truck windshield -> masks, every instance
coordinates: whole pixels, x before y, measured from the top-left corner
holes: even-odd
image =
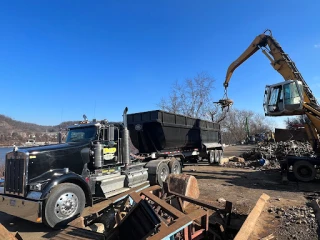
[[[89,141],[94,140],[96,132],[96,128],[94,127],[86,127],[84,128],[75,128],[69,129],[66,139],[66,142],[76,142]]]

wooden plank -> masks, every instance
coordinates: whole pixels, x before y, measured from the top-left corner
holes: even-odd
[[[18,239],[13,236],[15,235],[13,235],[0,223],[0,239],[12,240],[16,240]]]
[[[270,240],[275,238],[276,237],[272,234],[271,234],[267,236],[262,238],[261,240]]]
[[[255,206],[250,213],[234,239],[235,240],[244,240],[249,239],[250,236],[263,209],[267,201],[269,200],[270,196],[266,195],[268,194],[263,193],[260,197]]]

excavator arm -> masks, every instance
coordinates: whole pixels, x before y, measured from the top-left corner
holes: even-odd
[[[312,103],[318,106],[319,105],[311,90],[307,84],[298,70],[295,64],[291,59],[288,54],[285,53],[279,43],[273,38],[270,30],[266,30],[264,33],[257,36],[246,50],[242,53],[240,57],[233,62],[228,68],[225,81],[223,85],[227,88],[230,80],[235,69],[238,67],[260,49],[263,50],[262,51],[270,61],[273,68],[286,80],[298,80],[303,83],[304,91],[304,101],[307,103]],[[265,33],[269,32],[269,34]]]
[[[310,124],[306,128],[310,141],[317,141],[319,144],[320,124],[320,109],[319,104],[313,94],[311,90],[302,76],[298,70],[295,64],[291,59],[287,53],[285,53],[279,43],[273,38],[270,30],[266,30],[264,33],[257,36],[250,45],[228,68],[225,80],[223,84],[226,92],[229,85],[229,82],[235,69],[236,69],[256,52],[261,49],[264,54],[270,61],[271,66],[283,77],[285,81],[296,80],[302,83],[303,91],[303,104],[302,102],[303,109],[302,114],[306,114],[310,120]],[[281,111],[271,116],[296,115],[283,111],[282,113]]]

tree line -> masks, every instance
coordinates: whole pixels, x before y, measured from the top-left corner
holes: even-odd
[[[22,122],[24,121],[18,121],[4,115],[0,115],[0,145],[6,145],[4,146],[15,144],[20,145],[24,143],[29,139],[34,139],[39,142],[53,142],[57,141],[57,134],[61,129],[63,130],[67,128],[67,126],[72,125],[79,121],[66,121],[54,126],[45,126],[32,123]]]
[[[176,81],[171,87],[171,90],[169,96],[161,99],[158,105],[162,110],[168,111],[173,113],[185,115],[191,117],[218,122],[221,124],[223,142],[227,144],[236,143],[246,139],[247,135],[247,128],[248,128],[250,135],[260,134],[266,132],[274,131],[275,123],[271,120],[260,114],[252,111],[251,110],[239,109],[232,107],[227,111],[221,109],[219,105],[214,103],[212,96],[215,81],[214,78],[203,72],[197,74],[192,78],[188,78],[181,82]]]

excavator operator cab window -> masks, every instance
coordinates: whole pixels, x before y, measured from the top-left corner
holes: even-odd
[[[291,105],[300,104],[301,100],[301,96],[300,96],[297,84],[295,82],[291,82],[293,83],[284,84],[284,99],[285,105]]]
[[[276,112],[283,111],[284,107],[283,106],[282,86],[280,85],[275,87],[270,88],[270,97],[268,103],[268,111],[271,112]]]
[[[302,97],[303,89],[302,84],[298,81],[287,81],[269,86],[266,87],[264,102],[264,108],[266,116],[279,116],[297,114],[301,114],[303,101],[303,95]]]
[[[284,89],[284,98],[285,110],[288,112],[292,113],[299,114],[303,113],[303,86],[301,82],[297,81],[290,81],[290,82],[283,85]]]

